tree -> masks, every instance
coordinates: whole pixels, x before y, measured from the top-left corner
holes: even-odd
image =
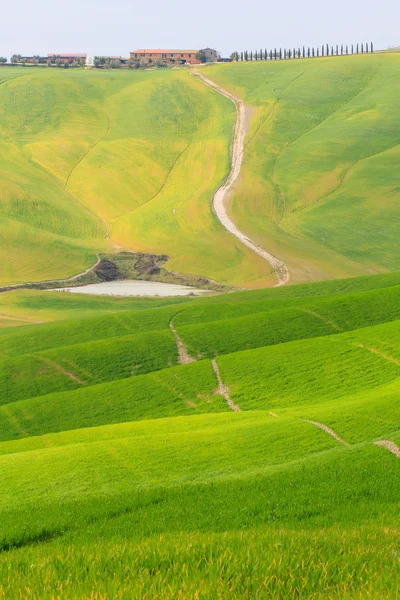
[[[364,52],[364,45],[365,44],[361,43],[361,54],[365,53]]]
[[[277,50],[275,47],[274,52],[274,59],[277,60]]]
[[[196,55],[196,59],[200,61],[202,63],[206,63],[207,61],[207,56],[204,50],[200,50]]]
[[[241,52],[241,59],[242,63],[244,59],[244,54],[245,53]]]
[[[303,45],[302,53],[302,57],[305,58],[306,55],[305,48]]]
[[[331,50],[331,56],[334,56],[334,48],[332,45]]]
[[[353,56],[354,52],[354,46],[352,43],[351,49],[351,53]]]
[[[375,52],[374,51],[373,41],[372,43],[371,41],[370,45],[371,53]]]
[[[322,46],[321,52],[322,50],[322,55],[324,58],[324,46]]]
[[[369,51],[368,44],[369,43],[366,43],[366,51],[367,55]]]
[[[5,57],[1,57],[0,55],[0,64],[6,64],[7,62],[7,58]]]
[[[248,60],[248,53],[247,49],[244,53],[244,58],[247,63]]]
[[[307,55],[309,59],[311,55],[310,47],[308,47]]]
[[[250,51],[250,61],[253,61],[253,53],[254,52]]]
[[[315,50],[313,46],[312,51],[312,56],[314,59],[315,55]]]
[[[291,49],[289,49],[288,52],[287,57],[288,55],[288,59],[291,59]]]
[[[282,60],[282,48],[280,48],[279,53],[279,59]]]
[[[341,55],[343,55],[344,51],[343,53],[344,48],[342,44],[341,47]]]
[[[356,53],[359,54],[359,44],[357,43],[356,49]]]
[[[319,57],[320,56],[319,47],[317,47],[317,57]]]
[[[329,46],[330,45],[326,44],[326,56],[329,56]]]
[[[273,57],[273,53],[272,48],[269,53],[269,58],[272,62]]]
[[[254,54],[255,60],[256,61],[258,61],[258,51],[256,50]]]

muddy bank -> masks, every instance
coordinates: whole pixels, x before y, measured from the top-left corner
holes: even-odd
[[[86,285],[108,282],[129,280],[150,281],[173,284],[218,292],[225,292],[237,289],[232,286],[225,286],[203,277],[184,274],[178,274],[165,269],[163,265],[170,259],[167,255],[162,255],[127,252],[122,252],[115,254],[99,254],[97,262],[83,273],[64,280],[55,280],[20,284],[0,287],[0,293],[20,289],[54,289],[69,288]]]

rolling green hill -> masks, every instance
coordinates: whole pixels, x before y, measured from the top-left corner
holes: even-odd
[[[227,598],[395,598],[398,594],[399,458],[392,452],[399,448],[400,347],[399,274],[366,277],[192,299],[158,306],[144,300],[90,298],[73,308],[65,294],[48,293],[57,317],[53,322],[5,328],[1,335],[0,475],[1,479],[0,590],[4,597],[49,598]],[[10,294],[15,307],[24,297],[32,312],[45,296],[40,290]],[[182,344],[195,361],[182,365]]]
[[[218,281],[259,287],[273,283],[273,278],[266,262],[238,243],[220,225],[211,209],[211,197],[229,169],[229,150],[234,120],[234,108],[228,100],[205,86],[185,70],[123,72],[41,69],[9,68],[0,84],[0,129],[2,161],[0,176],[2,194],[0,206],[0,234],[6,243],[2,245],[0,284],[12,284],[61,278],[79,273],[95,263],[97,251],[124,249],[170,255],[168,269],[185,274],[205,276]],[[219,260],[215,261],[215,249],[219,247]]]
[[[276,61],[212,66],[203,70],[207,76],[241,97],[249,107],[250,124],[246,144],[242,171],[231,201],[231,216],[239,228],[263,247],[285,261],[295,282],[395,270],[399,269],[400,259],[398,242],[400,184],[399,171],[395,166],[399,159],[399,83],[396,75],[400,65],[400,56],[393,54],[329,57],[312,60]]]

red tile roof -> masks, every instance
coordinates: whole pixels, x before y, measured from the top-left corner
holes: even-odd
[[[188,49],[183,50],[179,49],[139,49],[131,52],[131,54],[136,53],[160,53],[164,54],[177,53],[196,53],[200,50]]]

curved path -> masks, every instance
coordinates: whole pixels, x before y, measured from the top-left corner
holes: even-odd
[[[213,200],[213,207],[218,218],[224,228],[237,237],[240,241],[257,254],[269,262],[277,278],[278,282],[275,287],[286,284],[289,280],[289,272],[287,267],[284,262],[261,248],[238,229],[228,215],[226,210],[225,201],[239,175],[243,159],[244,147],[244,143],[246,132],[246,108],[244,102],[238,97],[232,94],[212,81],[202,75],[195,69],[194,74],[204,83],[213,88],[221,94],[228,98],[234,103],[236,110],[236,120],[232,147],[231,170],[226,180],[220,188],[215,192]]]

